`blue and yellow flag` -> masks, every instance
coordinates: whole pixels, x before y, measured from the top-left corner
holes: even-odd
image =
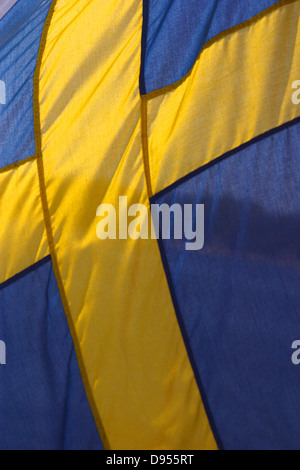
[[[0,5],[0,413],[0,449],[117,449],[124,450],[299,449],[300,413],[300,221],[300,0],[1,0]],[[159,208],[158,221],[166,225],[153,230],[154,208]]]

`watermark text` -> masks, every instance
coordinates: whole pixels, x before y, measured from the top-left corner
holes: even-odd
[[[127,196],[120,196],[117,209],[113,204],[101,204],[97,209],[96,216],[102,219],[98,222],[96,230],[97,236],[100,240],[133,239],[133,240],[142,239],[185,240],[185,249],[189,251],[201,250],[204,245],[204,204],[172,204],[171,206],[167,204],[151,204],[150,210],[145,204],[133,204],[128,207],[128,203]]]
[[[0,365],[6,365],[6,345],[4,341],[0,341]]]
[[[1,105],[5,105],[6,103],[6,86],[4,81],[0,80],[0,103]]]
[[[293,92],[292,96],[292,100],[293,104],[298,105],[300,104],[300,80],[293,81],[292,88],[296,90],[296,91]]]
[[[292,363],[295,365],[300,365],[300,340],[296,340],[298,341],[294,341],[292,345],[292,350],[293,348],[294,352],[292,355]]]

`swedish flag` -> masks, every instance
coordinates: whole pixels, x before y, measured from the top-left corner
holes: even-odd
[[[292,358],[294,340],[300,340],[300,160],[300,99],[300,0],[3,0],[0,6],[0,347],[0,449],[299,449],[300,377]],[[205,244],[202,250],[186,251],[184,239],[119,238],[100,241],[96,234],[98,205],[106,203],[117,207],[120,196],[127,196],[128,205],[203,204],[205,208]]]

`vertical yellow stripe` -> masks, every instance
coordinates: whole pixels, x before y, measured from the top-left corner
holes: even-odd
[[[99,204],[106,202],[117,206],[119,196],[128,196],[128,203],[149,203],[142,150],[141,103],[138,86],[139,79],[142,12],[142,0],[115,1],[58,0],[49,30],[40,73],[40,95],[42,148],[49,213],[57,264],[91,389],[111,447],[115,449],[211,449],[216,447],[183,342],[172,304],[156,240],[98,240],[96,236],[96,210]]]
[[[56,252],[53,234],[45,184],[45,176],[41,145],[40,108],[40,103],[39,84],[42,60],[45,50],[49,29],[57,2],[57,0],[53,0],[45,22],[40,44],[39,52],[37,62],[34,78],[34,96],[33,100],[35,140],[37,159],[37,169],[41,202],[47,238],[52,261],[53,269],[55,274],[64,308],[72,337],[81,374],[84,385],[93,414],[96,424],[100,434],[103,446],[106,450],[110,450],[110,446],[95,401],[90,385],[89,381],[73,321],[61,276],[59,269]]]

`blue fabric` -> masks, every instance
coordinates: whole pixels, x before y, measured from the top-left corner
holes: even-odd
[[[292,343],[300,338],[300,202],[300,121],[245,146],[201,172],[197,172],[154,198],[151,203],[205,204],[205,245],[201,251],[184,251],[185,240],[170,240],[160,241],[163,258],[181,328],[200,389],[218,439],[226,449],[299,449],[300,383],[299,369],[292,362]]]
[[[36,65],[42,31],[52,0],[19,0],[0,21],[0,80],[5,82],[6,88],[6,105],[0,104],[0,168],[11,164],[31,156],[35,154],[35,145],[33,119],[33,78]]]
[[[52,450],[103,449],[101,442],[84,389],[72,341],[50,259],[46,259],[0,287],[0,340],[6,343],[6,365],[0,365],[0,446],[1,450],[12,449],[48,449]]]
[[[144,16],[143,51],[141,77],[141,93],[145,94],[172,84],[184,77],[191,69],[205,43],[220,33],[255,16],[267,8],[278,2],[277,0],[144,0]]]

